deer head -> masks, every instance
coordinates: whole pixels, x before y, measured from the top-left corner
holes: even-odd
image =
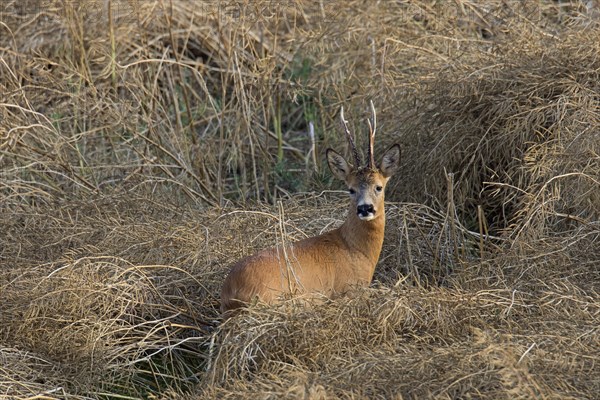
[[[326,151],[329,168],[334,175],[346,183],[351,199],[353,208],[355,208],[357,217],[364,221],[370,221],[383,215],[384,190],[389,178],[399,169],[400,155],[400,148],[398,144],[391,145],[383,155],[379,164],[375,164],[374,151],[374,141],[376,130],[376,111],[371,101],[372,117],[368,120],[369,130],[369,141],[367,155],[367,162],[365,166],[361,166],[360,156],[344,116],[343,106],[341,110],[341,119],[354,159],[354,164],[350,164],[339,154],[330,148]]]

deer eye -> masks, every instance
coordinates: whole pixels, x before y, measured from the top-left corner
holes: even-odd
[[[381,192],[383,189],[383,187],[378,185],[377,187],[376,185],[376,190],[377,192]]]
[[[348,191],[351,195],[354,195],[356,193],[355,189],[351,188],[349,188]]]

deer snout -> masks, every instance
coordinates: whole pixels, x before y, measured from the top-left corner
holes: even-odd
[[[366,221],[373,219],[375,216],[375,210],[373,205],[371,204],[362,204],[357,206],[357,213],[358,217],[362,220],[368,220]]]

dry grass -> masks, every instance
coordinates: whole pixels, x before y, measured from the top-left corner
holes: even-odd
[[[330,2],[296,0],[287,2],[87,1],[3,1],[0,10],[0,398],[363,398],[594,399],[600,391],[600,256],[597,249],[600,238],[600,10],[598,2],[438,1]],[[261,248],[322,232],[341,223],[346,212],[345,196],[336,189],[322,161],[325,147],[343,144],[336,113],[344,104],[354,132],[365,132],[369,98],[376,103],[380,128],[379,149],[397,141],[403,145],[402,173],[390,184],[386,241],[372,287],[324,304],[299,306],[292,301],[273,308],[258,306],[221,324],[217,310],[219,288],[230,263]],[[366,135],[356,138],[364,146]]]

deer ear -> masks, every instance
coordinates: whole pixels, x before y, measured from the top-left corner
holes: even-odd
[[[326,155],[329,167],[331,171],[338,179],[345,180],[347,176],[352,170],[352,166],[339,154],[331,149],[326,150]]]
[[[393,175],[399,169],[400,163],[400,157],[401,153],[399,144],[394,144],[385,152],[380,163],[379,168],[383,175],[387,178]]]

